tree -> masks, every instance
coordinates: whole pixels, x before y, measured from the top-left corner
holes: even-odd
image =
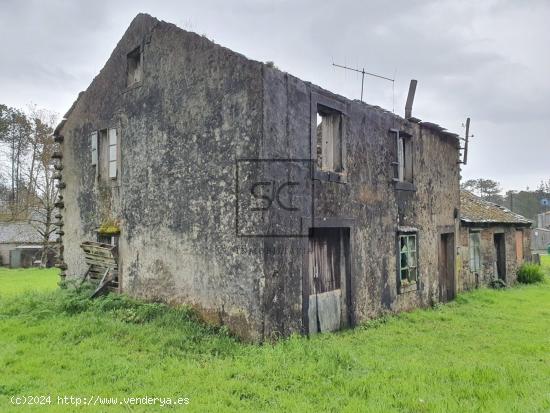
[[[35,106],[31,111],[33,129],[32,138],[29,147],[31,148],[30,161],[28,168],[28,178],[29,194],[26,200],[30,222],[42,238],[42,247],[41,262],[45,264],[50,243],[50,238],[56,228],[53,221],[54,205],[59,191],[55,184],[54,176],[55,172],[52,156],[55,146],[53,135],[53,129],[58,117],[54,112],[43,110],[37,110]]]
[[[54,204],[58,194],[58,189],[55,184],[53,162],[51,158],[54,151],[55,145],[52,134],[58,117],[56,113],[33,106],[29,107],[28,113],[0,104],[0,143],[4,150],[5,156],[9,161],[9,167],[4,170],[0,170],[0,202],[8,206],[8,220],[27,220],[40,235],[43,244],[41,260],[45,263],[50,245],[50,237],[56,228],[53,220]]]
[[[496,181],[489,179],[477,178],[479,179],[472,179],[468,180],[461,185],[462,189],[464,189],[476,194],[481,198],[488,201],[496,203],[502,203],[504,200],[501,193],[500,183]]]
[[[32,129],[31,125],[25,113],[18,109],[12,108],[5,105],[0,105],[0,142],[6,144],[8,151],[8,157],[10,165],[10,169],[8,173],[11,189],[9,204],[12,219],[20,218],[23,211],[21,211],[21,193],[25,191],[22,175],[22,168],[29,145]]]
[[[546,194],[550,193],[550,179],[549,179],[545,182],[543,179],[541,182],[539,185],[539,186],[536,191],[537,192],[541,194]]]

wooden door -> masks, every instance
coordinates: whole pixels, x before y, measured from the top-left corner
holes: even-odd
[[[505,281],[506,279],[506,265],[505,244],[505,240],[503,232],[498,234],[494,234],[495,259],[496,261],[496,275],[498,279]]]
[[[454,254],[454,234],[452,233],[441,234],[439,249],[439,292],[441,302],[445,302],[453,300],[456,296]]]
[[[309,333],[313,333],[338,330],[347,324],[348,303],[346,286],[349,246],[345,228],[313,228],[310,238],[309,267],[309,294],[308,313]]]

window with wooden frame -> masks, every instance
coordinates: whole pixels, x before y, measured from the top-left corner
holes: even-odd
[[[310,158],[313,162],[313,171],[314,179],[341,183],[347,183],[347,155],[346,140],[348,117],[348,107],[347,103],[330,94],[321,93],[321,91],[312,91],[310,105],[310,118],[311,122],[310,133]]]
[[[97,166],[98,162],[98,131],[93,131],[90,136],[91,146],[91,165],[93,166]]]
[[[395,135],[397,158],[393,163],[396,167],[394,179],[399,182],[413,183],[413,149],[412,136],[402,131],[395,129],[391,129],[390,132]]]
[[[103,234],[98,232],[97,235],[97,242],[106,244],[118,247],[118,245],[119,235],[113,234]]]
[[[96,175],[98,178],[107,177],[113,180],[116,180],[118,175],[119,163],[118,132],[116,128],[111,128],[92,132],[90,136],[91,144],[91,164],[96,167]]]
[[[324,171],[337,172],[342,172],[343,168],[343,156],[342,152],[343,142],[343,130],[342,113],[334,109],[318,104],[317,107],[317,141],[316,150],[317,156],[316,160],[317,168]]]
[[[415,233],[409,233],[407,234],[399,234],[399,275],[401,283],[405,285],[408,284],[416,283],[418,278],[417,244],[417,237]]]
[[[108,158],[109,166],[108,164],[109,170],[109,176],[112,180],[117,178],[118,164],[118,149],[117,130],[113,128],[108,130],[109,150],[109,160]]]

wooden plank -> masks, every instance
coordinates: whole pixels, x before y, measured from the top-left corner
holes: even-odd
[[[95,242],[87,241],[80,244],[85,256],[85,261],[89,267],[86,274],[90,280],[98,281],[98,286],[91,297],[94,298],[110,290],[118,288],[118,256],[116,246]]]
[[[81,285],[85,282],[90,272],[90,268],[89,268],[84,275],[84,276],[80,284]]]
[[[91,296],[91,298],[95,298],[105,292],[111,280],[111,277],[108,269],[106,271],[103,277],[100,282],[98,287]]]

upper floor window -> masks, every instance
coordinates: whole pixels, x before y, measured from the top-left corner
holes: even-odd
[[[390,129],[390,131],[395,137],[397,157],[396,161],[392,163],[395,167],[394,181],[401,182],[399,183],[413,184],[413,147],[412,136],[402,131],[395,129]]]
[[[116,179],[118,174],[118,168],[119,164],[118,160],[119,156],[118,149],[118,136],[116,127],[93,132],[90,134],[91,146],[91,165],[96,167],[96,175],[99,177],[108,177],[112,179]]]
[[[343,160],[342,149],[343,145],[342,138],[343,133],[342,128],[342,113],[334,109],[329,108],[319,104],[317,106],[317,144],[316,149],[317,156],[316,163],[318,168],[324,171],[342,172],[343,168]]]
[[[398,175],[398,180],[400,181],[412,183],[413,181],[413,161],[412,157],[413,153],[412,146],[412,140],[411,136],[403,132],[397,132],[397,133]]]
[[[141,52],[139,47],[130,52],[127,56],[127,88],[141,81],[142,79],[142,65]]]
[[[108,130],[109,148],[109,156],[108,160],[109,174],[110,179],[117,179],[117,165],[118,167],[117,158],[117,153],[118,149],[117,148],[118,144],[117,139],[117,130],[113,128]]]
[[[348,110],[346,102],[330,94],[320,93],[322,91],[312,91],[311,94],[310,118],[311,122],[310,133],[310,139],[311,159],[314,165],[314,178],[321,181],[329,181],[341,183],[346,183],[348,178],[346,159],[347,158],[346,137],[347,134]]]
[[[98,162],[98,133],[99,132],[96,131],[92,132],[90,137],[91,143],[91,164],[92,166],[96,166]]]

